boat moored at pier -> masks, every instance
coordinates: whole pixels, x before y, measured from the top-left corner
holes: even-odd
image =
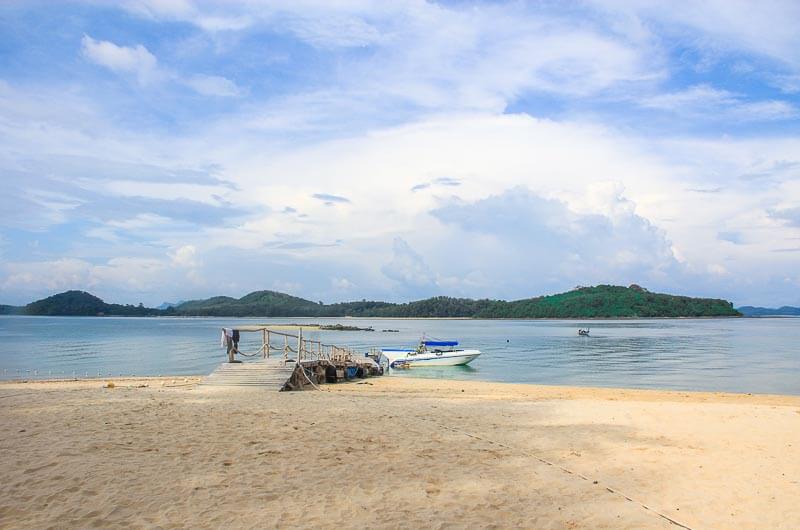
[[[388,362],[390,368],[399,368],[409,366],[455,366],[468,364],[482,353],[476,349],[458,349],[458,341],[435,341],[423,339],[415,349],[395,349],[385,348],[381,350],[381,354]]]

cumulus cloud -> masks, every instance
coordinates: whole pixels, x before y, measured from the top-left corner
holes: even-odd
[[[189,87],[199,94],[206,96],[232,97],[240,95],[240,89],[234,82],[224,77],[212,75],[201,75],[183,76],[159,65],[157,58],[144,46],[140,44],[133,46],[121,46],[109,41],[96,40],[85,34],[81,39],[83,53],[86,58],[117,73],[134,75],[140,85],[145,86],[167,80],[171,80]]]
[[[416,289],[423,288],[428,288],[434,284],[434,276],[430,269],[421,255],[416,252],[403,238],[397,237],[393,239],[392,252],[392,259],[381,268],[384,275],[388,278],[397,282],[404,288],[411,288]]]
[[[636,281],[662,282],[667,274],[681,274],[680,268],[665,233],[646,219],[635,213],[635,206],[618,192],[607,198],[606,214],[597,213],[587,214],[574,211],[562,201],[544,198],[524,188],[519,187],[473,202],[454,200],[432,211],[434,217],[461,232],[455,239],[468,242],[458,254],[458,259],[469,269],[476,269],[489,274],[508,291],[523,292],[527,284],[532,292],[538,277],[567,279],[577,284],[597,283],[613,280],[617,282]]]
[[[120,46],[112,42],[96,40],[85,34],[81,41],[84,56],[94,62],[115,72],[131,74],[135,75],[141,85],[147,85],[157,80],[161,75],[156,57],[145,47],[140,44],[132,47]]]
[[[0,270],[3,293],[19,303],[24,303],[62,291],[74,289],[95,292],[107,301],[130,303],[131,297],[144,295],[153,303],[166,294],[171,295],[177,291],[188,288],[187,283],[197,284],[202,281],[196,268],[199,264],[190,247],[181,247],[167,259],[157,257],[119,256],[97,263],[75,258],[65,258],[43,261],[7,262]]]
[[[183,267],[192,268],[198,265],[196,258],[197,250],[194,245],[184,245],[175,250],[171,255],[172,263],[178,266]]]
[[[91,264],[84,260],[72,258],[63,258],[58,260],[22,263],[8,262],[4,267],[5,277],[2,283],[4,292],[31,292],[43,295],[48,295],[55,291],[77,288],[85,288],[91,286],[90,276]]]

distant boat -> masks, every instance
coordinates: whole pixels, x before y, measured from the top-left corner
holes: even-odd
[[[583,329],[579,329],[578,331],[578,335],[581,336],[589,336],[590,331],[588,328],[584,330]]]
[[[431,341],[423,339],[416,349],[382,349],[380,354],[388,360],[390,368],[401,368],[413,366],[449,366],[466,365],[479,356],[481,352],[475,349],[457,349],[458,341]]]

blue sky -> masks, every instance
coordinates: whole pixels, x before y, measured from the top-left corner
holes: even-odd
[[[325,302],[366,298],[405,300],[440,294],[515,299],[597,283],[640,284],[659,291],[728,298],[737,304],[800,305],[800,32],[800,4],[794,1],[618,2],[212,2],[135,0],[116,2],[11,2],[0,5],[0,160],[0,303],[22,303],[66,289],[86,289],[112,302],[156,304],[165,301],[273,289]]]

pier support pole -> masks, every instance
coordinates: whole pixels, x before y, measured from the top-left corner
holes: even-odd
[[[298,364],[301,361],[302,355],[303,340],[302,337],[302,327],[300,327],[298,331],[298,337],[297,356],[297,360]]]

